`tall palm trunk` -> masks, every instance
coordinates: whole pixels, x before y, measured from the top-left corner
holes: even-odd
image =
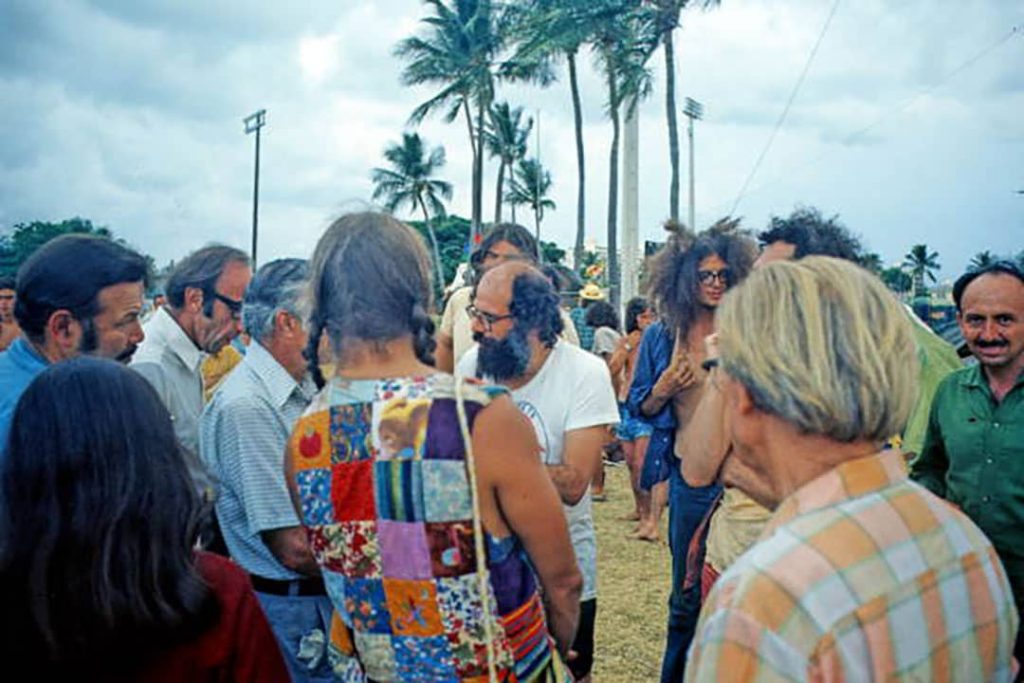
[[[472,156],[471,186],[475,189],[472,194],[473,208],[470,237],[471,248],[475,245],[480,226],[476,219],[476,200],[475,187],[477,166],[477,161],[481,151],[478,142],[482,144],[482,137],[478,140],[474,127],[473,117],[469,105],[468,98],[463,99],[463,111],[467,126]]]
[[[675,70],[673,28],[665,31],[663,40],[664,48],[666,75],[666,113],[668,128],[671,172],[670,187],[670,217],[674,222],[679,220],[679,188],[680,184],[679,163],[679,147],[675,92]],[[687,226],[692,230],[695,226]]]
[[[609,299],[612,306],[619,309],[619,293],[620,289],[617,247],[618,179],[618,165],[620,130],[620,107],[617,83],[616,70],[613,64],[608,64],[609,98],[611,104],[610,109],[613,128],[613,137],[610,151],[607,225],[607,238],[609,294]]]
[[[533,205],[535,228],[535,238],[539,254],[542,254],[540,238],[540,230],[541,218],[540,216],[541,210],[537,201],[535,201]]]
[[[476,137],[477,143],[474,161],[472,193],[472,222],[474,233],[479,234],[482,230],[483,172],[484,163],[483,156],[484,122],[485,108],[482,96],[477,104],[477,116]]]
[[[504,159],[500,159],[496,187],[495,216],[494,222],[497,224],[502,222],[503,213],[504,176],[506,167],[506,163]]]
[[[585,234],[585,166],[582,113],[578,82],[575,51],[567,52],[567,57],[573,106],[578,176],[577,217],[577,226],[574,250],[574,265],[577,271],[582,263],[583,257]]]
[[[424,219],[424,223],[430,239],[433,253],[436,272],[436,291],[442,292],[446,284],[442,264],[438,241],[433,227],[424,201],[421,195],[417,195],[416,199],[421,209]]]

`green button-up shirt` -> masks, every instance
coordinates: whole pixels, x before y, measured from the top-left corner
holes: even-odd
[[[912,478],[938,495],[959,506],[991,540],[1007,571],[1019,605],[1024,601],[1024,374],[1000,403],[996,403],[980,366],[973,366],[957,371],[946,378],[938,388],[931,409],[928,428],[921,454],[912,464]]]

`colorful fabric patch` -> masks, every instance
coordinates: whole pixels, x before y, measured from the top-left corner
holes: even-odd
[[[330,636],[329,640],[330,644],[338,653],[350,657],[355,653],[352,630],[342,621],[339,611],[335,610],[332,613],[330,629]]]
[[[475,571],[475,554],[472,523],[468,520],[453,522],[429,523],[425,525],[432,566],[432,572],[435,577],[450,577],[457,576]]]
[[[370,579],[350,579],[345,581],[345,596],[344,609],[349,616],[354,631],[386,634],[391,632],[390,622],[391,618],[382,580]]]
[[[296,472],[295,479],[302,507],[303,523],[307,526],[321,526],[334,522],[333,511],[330,501],[331,481],[331,473],[329,469],[319,468]]]
[[[345,655],[339,652],[331,645],[328,650],[328,660],[331,666],[334,681],[342,683],[363,683],[367,680],[359,661],[354,657]]]
[[[352,462],[372,459],[372,446],[369,439],[371,426],[371,403],[331,406],[330,411],[331,463]]]
[[[368,521],[376,518],[373,490],[373,463],[369,461],[334,464],[332,468],[331,497],[335,516],[338,521]]]
[[[415,400],[403,397],[387,401],[379,406],[377,412],[376,439],[381,459],[421,459],[426,431],[426,422],[430,401],[423,399]]]
[[[310,469],[330,467],[329,419],[327,411],[321,411],[304,416],[298,420],[289,440],[288,448],[294,471],[299,472]]]
[[[443,629],[437,603],[436,587],[432,581],[421,581],[390,579],[383,580],[388,609],[391,616],[391,631],[396,635],[424,637],[443,634]]]
[[[378,523],[372,522],[344,522],[339,525],[340,537],[335,540],[337,547],[336,552],[340,555],[341,563],[340,571],[346,576],[358,578],[380,578],[382,574],[382,567],[380,549]]]
[[[442,522],[462,520],[472,517],[472,507],[469,484],[464,463],[460,461],[426,460],[422,466],[424,492],[429,492],[425,497],[425,517],[428,522]]]
[[[416,522],[411,523],[382,520],[379,523],[379,541],[384,575],[390,578],[409,579],[432,579],[430,555],[423,523]]]
[[[424,520],[424,509],[421,460],[379,460],[374,463],[375,475],[376,506],[381,519],[409,522]]]
[[[391,636],[366,633],[356,631],[355,636],[355,646],[368,678],[378,681],[391,681],[396,679],[397,675],[396,658]]]
[[[339,573],[326,569],[322,569],[321,574],[324,581],[326,592],[334,607],[334,614],[351,628],[351,621],[350,616],[344,608],[347,594],[346,589],[347,580],[345,576]]]
[[[428,417],[424,458],[428,459],[451,460],[464,460],[464,446],[456,408],[456,402],[452,399],[434,399]],[[465,406],[468,425],[471,429],[477,415],[482,408],[481,404],[466,402]]]
[[[459,577],[437,579],[438,601],[446,634],[460,680],[487,674],[487,633],[484,621],[484,612],[476,573]],[[492,632],[496,636],[495,649],[496,662],[501,669],[512,665],[512,657],[502,626],[492,619]],[[494,599],[492,594],[489,598],[492,605]]]
[[[534,595],[528,602],[512,613],[500,619],[505,630],[511,650],[516,653],[515,672],[518,680],[527,680],[538,671],[547,665],[551,657],[551,646],[544,623],[543,609],[538,595]]]
[[[443,636],[429,637],[406,637],[398,636],[393,639],[398,678],[404,681],[421,681],[456,682],[458,679],[447,641]]]
[[[321,567],[334,571],[342,571],[343,563],[342,563],[344,548],[341,541],[341,524],[327,524],[322,526],[306,528],[307,536],[311,549]]]

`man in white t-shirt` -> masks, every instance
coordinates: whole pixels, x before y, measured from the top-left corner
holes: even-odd
[[[452,372],[466,352],[473,346],[473,330],[470,317],[465,310],[472,301],[473,286],[465,286],[455,290],[448,299],[436,334],[435,367],[445,372]],[[538,246],[534,238],[525,227],[513,223],[501,223],[490,227],[471,259],[472,266],[478,277],[491,268],[504,263],[520,261],[536,265],[538,258]],[[562,312],[563,327],[561,338],[579,346],[579,340],[571,318],[567,312]]]
[[[466,376],[478,376],[506,386],[522,411],[530,418],[537,432],[543,461],[562,499],[572,541],[584,579],[580,623],[568,663],[577,681],[588,681],[593,660],[594,624],[596,613],[596,543],[589,486],[601,466],[602,448],[608,437],[608,426],[618,422],[618,409],[607,365],[599,358],[558,338],[562,325],[557,296],[549,281],[531,265],[520,262],[500,265],[486,272],[478,285],[470,313],[474,338],[479,344],[468,351],[458,363],[457,373]]]

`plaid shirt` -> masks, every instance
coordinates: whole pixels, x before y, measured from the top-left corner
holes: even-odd
[[[1019,621],[1006,576],[990,542],[967,517],[907,478],[900,453],[890,451],[845,463],[808,483],[782,502],[757,543],[720,577],[704,606],[686,671],[687,681],[733,681],[803,680],[816,681],[918,680],[1009,681],[1015,668],[1011,654]]]

